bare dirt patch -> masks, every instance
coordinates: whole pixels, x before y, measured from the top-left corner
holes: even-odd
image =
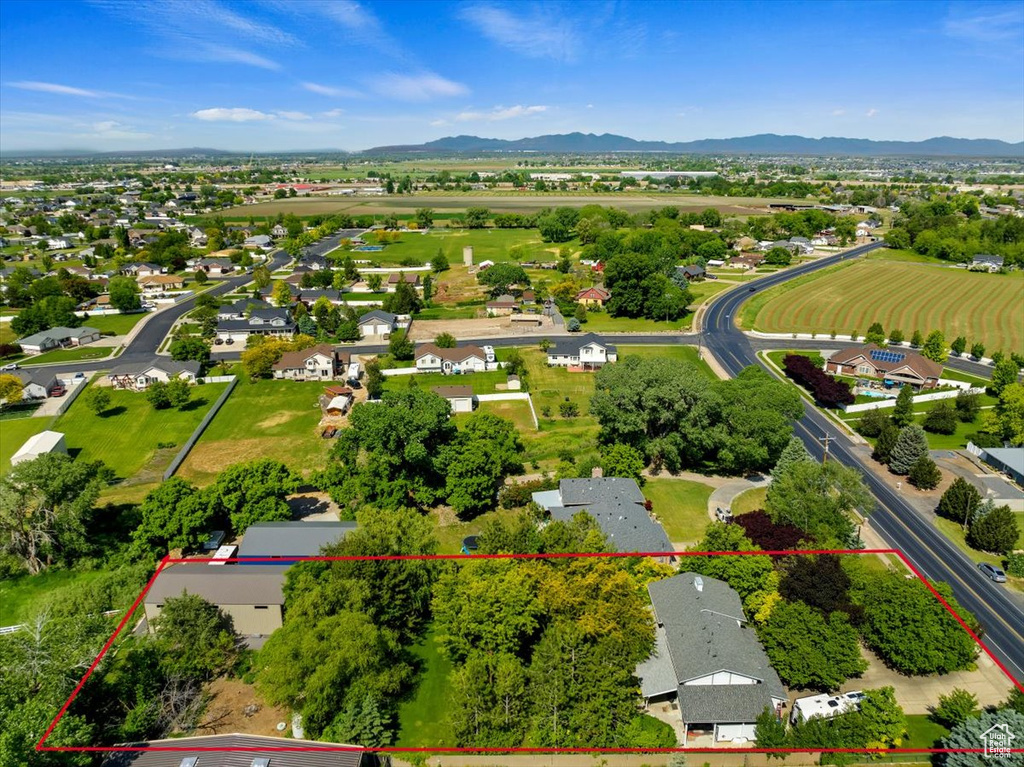
[[[542,316],[540,326],[528,323],[520,326],[513,326],[508,316],[471,319],[454,320],[418,320],[413,322],[410,333],[410,339],[417,341],[431,340],[441,333],[451,333],[458,338],[528,336],[546,332],[555,332],[551,317]]]
[[[280,412],[263,420],[256,424],[257,428],[268,429],[288,422],[292,420],[295,414],[284,412]]]
[[[227,733],[241,733],[268,736],[282,736],[276,725],[282,722],[290,725],[291,715],[287,708],[269,705],[258,695],[253,686],[238,679],[225,679],[221,678],[211,683],[207,689],[211,697],[196,735],[209,735]]]

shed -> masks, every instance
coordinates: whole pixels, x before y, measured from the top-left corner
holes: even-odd
[[[1014,448],[984,448],[982,455],[983,460],[997,470],[1008,475],[1018,485],[1024,486],[1024,446]]]
[[[434,392],[448,400],[451,406],[453,413],[463,413],[472,412],[474,399],[472,387],[468,385],[458,385],[454,386],[438,386],[433,388]]]
[[[11,458],[11,464],[16,465],[24,461],[31,460],[43,454],[53,453],[68,454],[63,433],[47,430],[33,436],[28,439]]]
[[[259,523],[249,526],[242,539],[238,555],[239,559],[269,559],[280,560],[284,563],[291,563],[302,557],[319,556],[323,547],[338,541],[357,528],[356,522],[324,521],[285,521]]]

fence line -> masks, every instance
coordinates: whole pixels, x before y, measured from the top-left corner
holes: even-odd
[[[61,416],[70,407],[90,382],[88,381],[82,381],[76,385],[66,394],[65,398],[58,407],[55,416]]]
[[[849,413],[888,408],[893,408],[896,404],[896,398],[883,399],[876,402],[872,402],[849,405],[844,408],[845,412]],[[946,391],[914,396],[911,401],[915,404],[953,398],[957,397],[960,391],[959,389],[954,391]],[[984,393],[985,390],[980,388],[969,388],[965,390],[969,393],[976,394]]]
[[[238,377],[233,376],[227,388],[220,396],[175,457],[161,478],[166,481],[178,470],[189,453],[238,383]]]

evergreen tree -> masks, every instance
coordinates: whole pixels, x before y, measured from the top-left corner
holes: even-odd
[[[800,437],[793,436],[783,450],[771,473],[773,479],[778,479],[786,470],[790,466],[795,463],[803,461],[814,461]]]
[[[924,341],[924,337],[920,330],[915,330],[912,335],[911,340],[911,346],[914,348],[919,348],[923,345]]]
[[[983,358],[985,353],[986,348],[983,343],[977,342],[971,346],[971,356],[979,360]]]
[[[920,489],[925,490],[935,489],[941,480],[941,472],[933,460],[927,456],[922,456],[913,465],[910,470],[908,477],[910,482]]]
[[[1004,554],[1014,548],[1020,533],[1016,519],[1007,504],[994,508],[991,512],[978,517],[971,526],[968,532],[967,539],[968,544],[977,549],[998,554]]]
[[[891,423],[890,419],[882,409],[873,409],[866,412],[862,418],[858,421],[856,428],[858,432],[864,436],[871,437],[878,437],[885,425]]]
[[[941,741],[942,747],[952,751],[943,755],[942,762],[943,767],[982,767],[996,763],[1003,767],[1021,767],[1024,763],[1024,756],[1017,753],[995,759],[988,758],[976,751],[983,742],[982,736],[992,728],[1000,725],[1008,728],[1011,733],[1024,732],[1024,716],[1012,710],[999,710],[992,712],[986,712],[976,717],[970,717],[954,728],[950,734]]]
[[[923,456],[927,458],[928,450],[928,444],[926,435],[921,427],[914,425],[910,425],[900,430],[898,437],[890,455],[888,464],[891,472],[900,475],[907,475],[916,462]]]
[[[913,389],[908,385],[904,385],[900,390],[895,406],[893,410],[892,419],[896,426],[900,428],[906,427],[913,422]]]
[[[942,517],[956,522],[965,526],[969,525],[981,503],[981,496],[975,487],[961,477],[957,477],[942,495],[937,508],[937,514]]]
[[[893,449],[899,436],[899,430],[890,419],[884,425],[878,436],[875,447],[872,453],[872,458],[884,464],[888,463]]]

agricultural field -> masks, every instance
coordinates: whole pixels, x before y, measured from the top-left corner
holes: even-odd
[[[370,258],[384,265],[397,265],[405,259],[415,259],[421,266],[429,263],[440,249],[452,265],[462,264],[463,247],[472,245],[474,252],[474,263],[478,264],[486,259],[498,262],[513,260],[509,253],[513,247],[520,247],[522,254],[517,261],[529,260],[555,261],[560,247],[567,244],[574,253],[580,248],[577,240],[567,243],[544,243],[536,229],[497,229],[489,228],[474,230],[436,230],[428,233],[402,232],[398,242],[387,245],[381,253],[352,253],[354,258]],[[370,244],[376,244],[376,234],[368,234],[365,239]]]
[[[743,310],[741,321],[745,328],[768,332],[807,332],[848,334],[855,331],[862,337],[871,323],[877,321],[887,330],[899,327],[908,338],[917,329],[925,334],[936,329],[943,331],[948,342],[963,334],[969,342],[982,341],[989,351],[1024,352],[1024,273],[1016,272],[1004,275],[976,273],[952,268],[913,263],[861,260],[829,269],[768,290],[749,301]]]
[[[111,405],[102,415],[95,415],[80,398],[53,424],[52,429],[65,434],[69,454],[80,460],[89,461],[102,460],[126,484],[141,484],[158,481],[163,471],[198,425],[207,411],[227,385],[219,383],[192,387],[192,401],[183,409],[155,410],[142,393],[110,389]]]
[[[323,383],[263,380],[255,382],[243,381],[239,383],[188,456],[177,475],[202,486],[211,483],[222,469],[235,463],[263,458],[280,460],[296,471],[306,474],[323,466],[332,441],[320,438],[317,427],[322,416],[317,400],[324,387]]]

